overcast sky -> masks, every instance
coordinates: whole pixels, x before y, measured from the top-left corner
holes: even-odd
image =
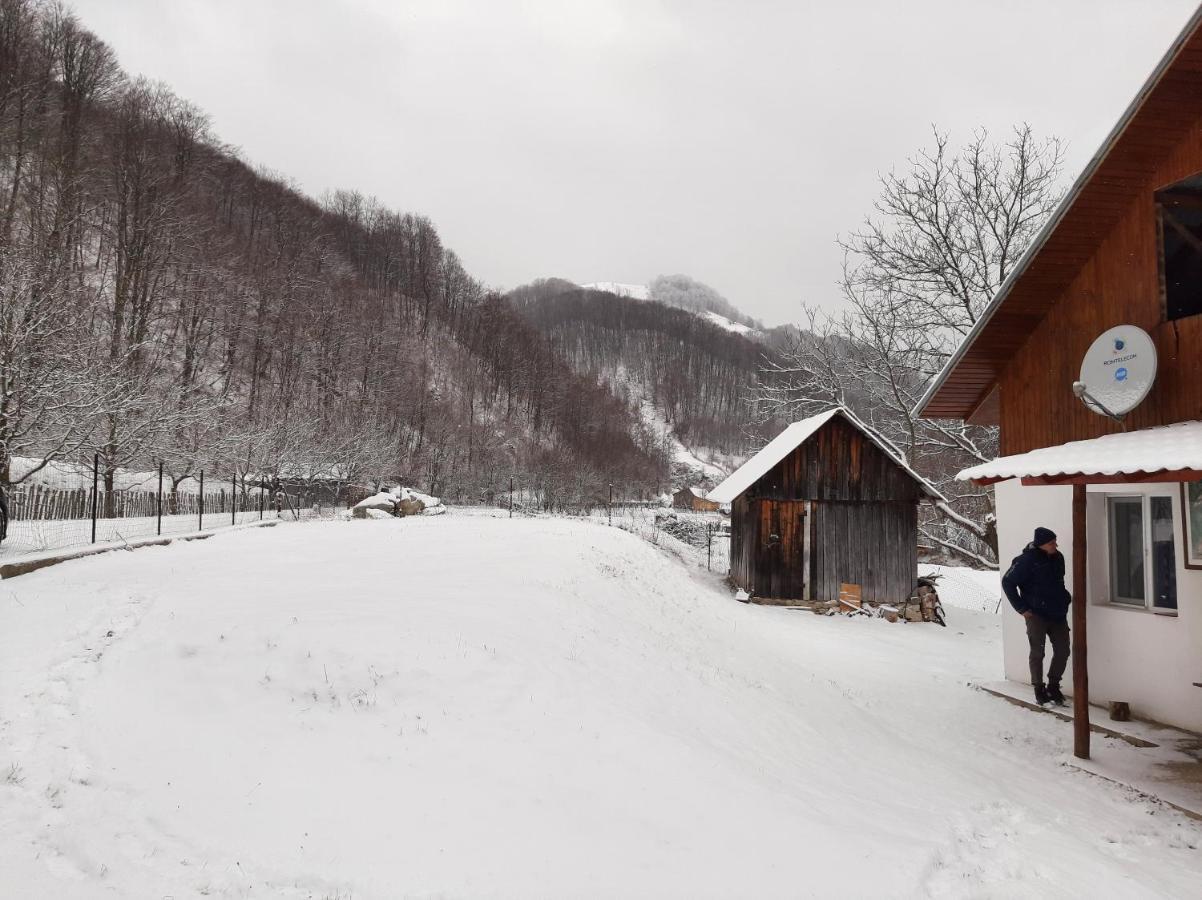
[[[543,276],[645,283],[658,274],[686,273],[713,286],[745,311],[772,324],[797,319],[799,302],[834,302],[841,258],[834,237],[859,224],[877,191],[876,177],[928,143],[932,123],[960,138],[982,125],[1002,137],[1013,122],[1028,121],[1040,135],[1056,134],[1068,141],[1068,177],[1083,166],[1186,21],[1196,0],[828,0],[743,0],[473,0],[69,0],[84,22],[115,48],[125,69],[161,80],[210,114],[216,134],[252,161],[288,177],[311,195],[342,186],[375,195],[392,208],[428,215],[474,276],[503,289]]]

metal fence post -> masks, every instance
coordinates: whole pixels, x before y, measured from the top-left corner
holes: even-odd
[[[94,453],[94,457],[91,520],[91,542],[95,544],[96,540],[97,511],[98,495],[98,453]]]
[[[162,499],[163,477],[163,463],[161,460],[158,466],[157,505],[157,510],[156,514],[157,520],[156,533],[161,536],[162,522]]]
[[[259,519],[262,520],[264,516],[264,496],[265,488],[261,483],[259,498]]]
[[[707,571],[712,571],[711,563],[712,558],[713,527],[712,523],[707,523],[706,527],[707,533]]]
[[[613,485],[611,481],[609,484],[609,492],[607,510],[608,525],[612,527],[612,513],[613,491]]]
[[[199,491],[198,514],[198,530],[203,530],[204,496],[204,472],[202,468],[199,474]]]
[[[237,493],[236,472],[231,481],[231,525],[237,525]]]
[[[509,480],[509,518],[512,518],[513,514],[513,501],[514,483],[512,475]]]

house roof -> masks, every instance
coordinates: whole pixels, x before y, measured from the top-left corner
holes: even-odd
[[[708,498],[719,503],[730,503],[749,488],[792,452],[803,444],[836,416],[842,417],[871,441],[917,482],[925,494],[935,500],[945,500],[938,490],[914,471],[904,460],[897,448],[844,407],[836,407],[822,413],[791,424],[709,493]]]
[[[1193,15],[1051,216],[917,405],[917,413],[928,418],[968,418],[985,403],[1004,368],[1131,203],[1146,190],[1157,163],[1178,144],[1202,114],[1202,6]]]
[[[1180,473],[1192,470],[1202,472],[1202,421],[1189,421],[1170,425],[1108,435],[1034,450],[1026,453],[1003,457],[960,471],[957,476],[958,480],[991,483],[1017,477],[1057,480],[1100,481],[1119,476],[1145,476],[1126,480],[1156,481],[1155,473]]]

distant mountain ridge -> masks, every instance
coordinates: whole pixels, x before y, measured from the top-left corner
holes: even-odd
[[[773,351],[753,338],[752,329],[717,312],[666,304],[647,291],[649,299],[639,299],[641,286],[599,281],[608,289],[580,286],[561,279],[547,279],[512,290],[507,298],[524,317],[546,337],[550,350],[569,363],[578,375],[608,384],[614,395],[638,410],[671,465],[674,485],[714,482],[741,462],[773,430],[772,422],[753,429],[750,424],[755,418],[749,405],[760,365]]]

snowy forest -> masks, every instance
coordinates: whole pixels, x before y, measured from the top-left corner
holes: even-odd
[[[993,455],[996,437],[989,427],[919,419],[913,411],[924,389],[968,330],[1059,198],[1060,145],[1021,126],[999,144],[982,131],[960,149],[936,131],[933,146],[882,178],[875,209],[839,242],[845,259],[841,306],[803,306],[804,324],[768,330],[709,287],[682,275],[655,278],[644,301],[549,278],[500,294],[474,278],[430,221],[347,189],[315,200],[222,144],[201,111],[160,84],[124,74],[110,48],[61,7],[25,0],[0,2],[0,485],[19,483],[54,461],[98,461],[106,490],[119,470],[163,462],[173,483],[206,468],[248,484],[268,477],[339,482],[399,480],[457,499],[489,500],[515,482],[552,503],[595,503],[611,482],[625,496],[648,496],[705,475],[673,467],[673,442],[730,470],[790,420],[844,403],[889,438],[905,458],[944,489],[950,501],[924,513],[922,536],[927,549],[986,567],[997,563],[989,496],[951,484],[956,470]]]
[[[690,311],[661,302],[641,300],[585,289],[560,279],[549,279],[510,292],[516,308],[546,336],[551,349],[571,364],[574,370],[609,384],[617,395],[632,401],[647,397],[683,443],[694,448],[706,448],[741,459],[774,434],[775,420],[749,427],[749,412],[756,388],[758,371],[765,358],[776,359],[767,347],[742,335],[725,330]],[[736,316],[738,312],[725,303],[727,310]]]
[[[521,483],[558,495],[616,481],[632,490],[657,487],[665,470],[661,452],[632,409],[594,380],[576,374],[528,321],[472,277],[427,218],[395,211],[353,192],[337,192],[315,203],[282,178],[248,163],[211,132],[204,113],[160,84],[124,74],[109,47],[62,8],[23,0],[0,2],[0,375],[0,485],[32,476],[39,465],[13,472],[14,457],[70,461],[98,456],[106,488],[120,468],[162,461],[176,478],[206,467],[248,479],[269,475],[313,479],[403,478],[453,496],[479,496],[498,490],[516,473]]]

